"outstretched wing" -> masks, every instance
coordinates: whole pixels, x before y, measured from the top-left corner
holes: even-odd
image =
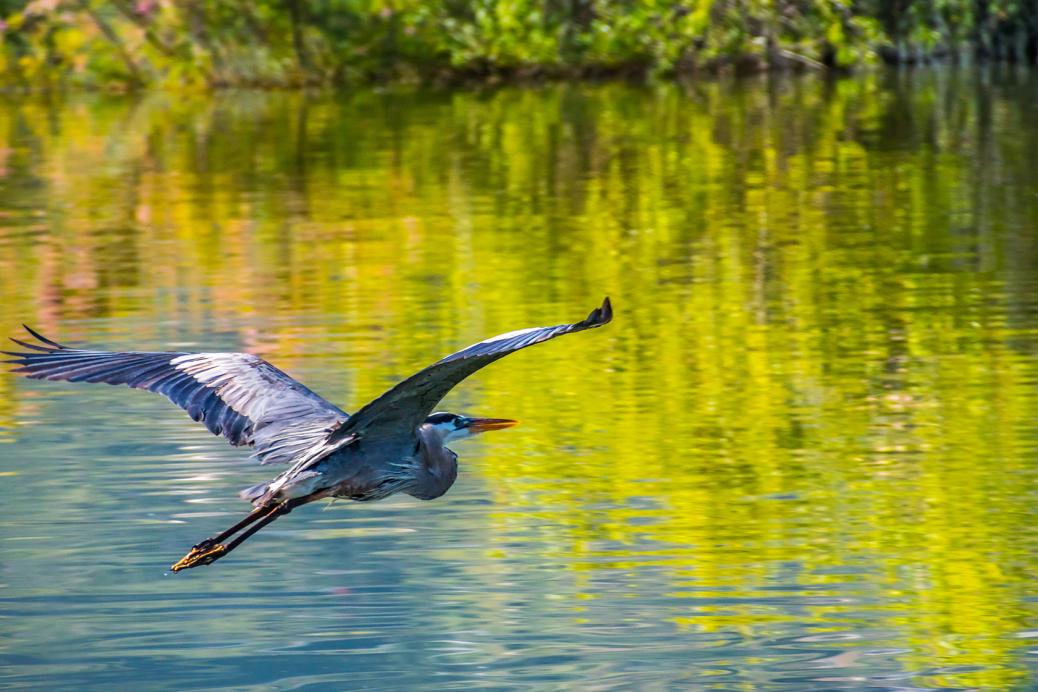
[[[1,352],[14,357],[6,362],[18,365],[13,371],[35,379],[121,384],[162,394],[215,434],[225,437],[233,446],[253,446],[254,456],[264,463],[286,463],[294,461],[309,447],[325,439],[331,429],[348,419],[347,414],[259,357],[243,353],[112,352],[71,349],[46,338],[26,326],[27,331],[38,340],[38,344],[12,339],[28,352]]]
[[[572,324],[525,329],[498,335],[454,353],[411,376],[359,410],[330,436],[329,443],[350,435],[369,437],[413,432],[448,392],[468,376],[502,357],[521,349],[563,335],[601,326],[612,320],[612,307],[608,297],[585,320]]]

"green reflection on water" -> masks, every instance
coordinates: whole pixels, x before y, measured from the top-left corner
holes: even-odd
[[[452,394],[445,407],[526,421],[517,431],[458,452],[490,505],[469,519],[485,523],[462,568],[472,579],[517,580],[519,591],[545,598],[566,642],[586,623],[620,615],[657,623],[675,634],[731,632],[760,642],[790,634],[857,633],[832,677],[918,671],[914,684],[1008,688],[1032,680],[1026,642],[1035,626],[1036,508],[1038,253],[1038,79],[1031,73],[931,72],[843,81],[722,82],[653,89],[606,85],[470,93],[358,94],[339,99],[286,94],[8,103],[0,110],[0,329],[11,334],[23,320],[64,339],[120,347],[243,348],[262,354],[351,411],[409,371],[494,332],[580,317],[608,292],[618,307],[609,329],[514,355]],[[25,446],[22,424],[48,422],[49,398],[80,395],[2,377],[0,381],[0,440]],[[567,591],[543,594],[521,579],[523,565],[556,565],[570,575]],[[6,453],[0,485],[33,482],[31,472]],[[489,598],[475,587],[463,608],[507,610],[507,594]],[[328,528],[311,547],[364,534],[348,524]],[[79,501],[90,489],[47,485],[49,500]],[[49,509],[27,499],[7,507],[7,517]],[[767,666],[783,671],[783,648],[763,646]],[[897,667],[868,664],[869,649],[887,651]],[[194,540],[210,532],[212,520],[194,518]],[[627,575],[603,587],[599,574]]]

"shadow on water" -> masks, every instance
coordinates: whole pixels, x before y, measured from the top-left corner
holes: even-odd
[[[263,355],[350,411],[423,364],[497,331],[580,318],[608,292],[618,316],[608,329],[515,354],[452,393],[445,408],[525,421],[517,430],[459,446],[462,476],[445,499],[300,509],[215,567],[171,578],[162,572],[185,548],[244,512],[236,490],[270,476],[157,397],[121,389],[0,379],[0,681],[5,685],[104,687],[134,679],[164,687],[358,686],[551,687],[596,681],[597,687],[1026,688],[1035,683],[1038,385],[1038,75],[1023,70],[885,73],[853,80],[718,81],[679,87],[563,86],[486,92],[372,93],[336,97],[280,94],[6,101],[0,109],[0,331],[13,334],[23,320],[62,340],[111,348],[243,349]]]

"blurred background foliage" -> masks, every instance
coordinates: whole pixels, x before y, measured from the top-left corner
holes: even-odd
[[[109,88],[131,88],[149,84],[173,86],[295,86],[363,81],[627,74],[659,76],[722,68],[761,69],[772,67],[851,68],[878,62],[916,62],[942,58],[1034,61],[1038,55],[1038,12],[1022,0],[687,0],[678,2],[617,0],[247,0],[0,0],[0,84],[37,89],[66,83]]]

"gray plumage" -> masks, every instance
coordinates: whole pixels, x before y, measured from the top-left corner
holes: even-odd
[[[243,353],[128,352],[112,352],[72,349],[46,338],[26,326],[26,330],[39,341],[41,346],[12,338],[13,342],[37,352],[1,352],[15,358],[6,362],[21,365],[13,371],[34,379],[121,384],[162,394],[215,434],[226,438],[233,446],[253,446],[253,456],[263,463],[291,463],[302,453],[325,438],[332,427],[348,418],[347,414],[259,357]]]
[[[585,319],[577,323],[519,330],[495,336],[452,354],[402,381],[351,416],[257,356],[241,353],[115,352],[72,349],[25,328],[39,343],[11,339],[28,351],[8,352],[16,372],[35,379],[121,384],[162,394],[215,434],[225,437],[232,445],[253,447],[253,456],[263,463],[289,463],[289,468],[270,481],[242,491],[242,496],[257,508],[237,525],[199,544],[173,567],[174,571],[216,561],[269,522],[299,505],[326,497],[340,497],[363,501],[377,500],[401,491],[423,500],[439,497],[449,489],[457,477],[457,456],[445,445],[451,440],[515,424],[511,420],[470,418],[448,413],[431,413],[440,400],[466,377],[510,353],[555,337],[605,325],[613,318],[609,298]],[[219,542],[240,531],[234,540],[225,546]]]

